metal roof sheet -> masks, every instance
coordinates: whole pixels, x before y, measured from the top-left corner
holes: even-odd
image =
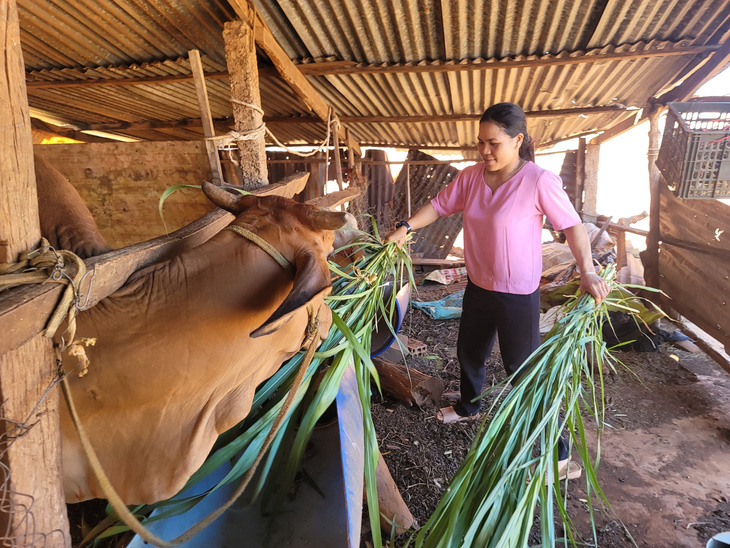
[[[517,102],[528,112],[542,112],[540,117],[530,117],[528,127],[538,142],[546,143],[604,129],[631,114],[619,111],[549,116],[549,110],[613,106],[644,107],[648,98],[671,88],[688,75],[708,53],[655,56],[656,52],[723,44],[730,30],[730,0],[659,0],[639,2],[632,0],[252,0],[286,54],[303,68],[327,67],[330,61],[350,61],[365,69],[405,64],[430,71],[334,72],[306,77],[327,103],[344,118],[356,139],[366,144],[436,147],[472,145],[477,125],[464,116],[478,116],[488,105],[501,101]],[[222,26],[236,14],[226,0],[17,0],[21,27],[21,42],[29,81],[64,81],[190,75],[187,51],[199,48],[206,72],[219,73],[226,70]],[[185,122],[200,117],[192,80],[141,85],[28,89],[30,106],[80,128],[122,121],[131,124],[153,121],[155,126],[132,126],[113,130],[117,133],[143,139],[199,139],[202,129]],[[323,122],[287,123],[281,118],[312,116],[285,82],[267,71],[261,79],[261,100],[272,130],[284,143],[297,144],[320,142],[326,133]],[[223,120],[232,116],[228,79],[207,79],[212,116]],[[565,59],[594,56],[603,60],[565,65]],[[616,58],[632,52],[646,57]],[[415,121],[402,117],[429,117],[429,121]]]

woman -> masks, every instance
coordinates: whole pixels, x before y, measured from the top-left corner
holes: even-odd
[[[519,106],[512,103],[499,103],[486,110],[480,120],[477,146],[482,162],[461,171],[455,180],[405,222],[400,222],[386,240],[402,243],[409,231],[425,227],[439,218],[463,212],[465,260],[469,280],[464,295],[457,349],[461,370],[460,404],[439,410],[438,417],[446,423],[470,418],[478,414],[487,361],[497,334],[503,363],[508,375],[517,372],[525,360],[540,344],[539,323],[539,283],[542,269],[541,240],[543,216],[547,216],[556,230],[563,230],[581,273],[580,290],[589,293],[600,303],[608,293],[607,283],[594,271],[589,239],[579,217],[562,188],[560,177],[535,165],[532,142],[527,132],[525,114]],[[559,466],[567,475],[568,445],[562,438],[559,447]]]

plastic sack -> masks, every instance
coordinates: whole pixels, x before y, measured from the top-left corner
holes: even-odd
[[[462,306],[464,290],[460,290],[440,300],[425,302],[412,301],[413,306],[424,311],[431,318],[437,320],[453,319],[460,318],[462,310]]]

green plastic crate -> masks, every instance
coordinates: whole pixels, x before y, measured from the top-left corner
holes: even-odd
[[[668,114],[661,146],[656,163],[669,186],[677,197],[706,199],[719,198],[730,198],[730,103],[710,103],[693,102],[689,103],[668,103]]]

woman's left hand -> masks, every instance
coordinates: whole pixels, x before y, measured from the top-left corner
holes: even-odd
[[[594,297],[597,305],[601,304],[601,303],[609,293],[609,287],[606,281],[601,276],[594,272],[589,272],[581,275],[579,290],[583,293],[589,293]]]

